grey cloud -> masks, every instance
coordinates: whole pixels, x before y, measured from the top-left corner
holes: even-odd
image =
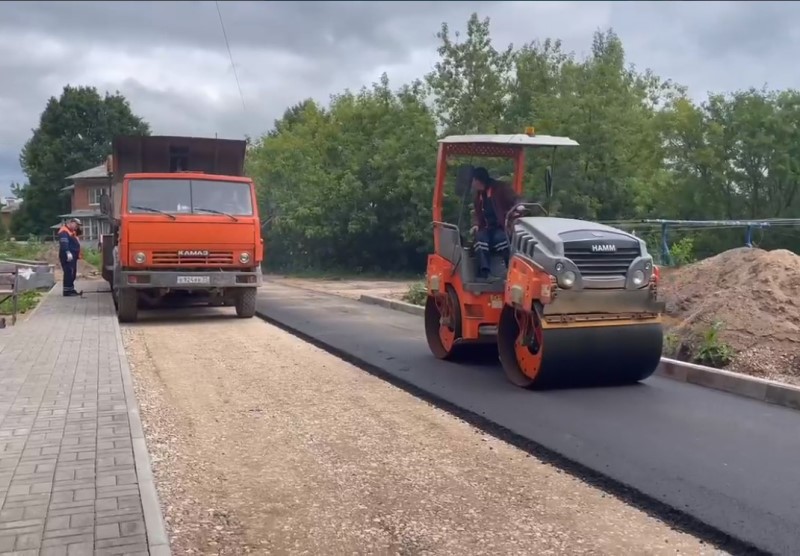
[[[214,2],[5,2],[0,5],[0,194],[11,180],[23,179],[16,160],[49,96],[58,96],[65,84],[97,86],[100,91],[118,89],[129,99],[134,111],[149,121],[155,133],[240,136],[263,134],[288,106],[310,96],[322,101],[346,87],[357,88],[376,79],[381,68],[389,68],[391,82],[423,75],[435,58],[436,34],[443,20],[461,29],[472,11],[492,17],[492,37],[497,47],[550,37],[563,39],[565,47],[582,55],[589,51],[592,31],[613,26],[622,38],[629,60],[688,86],[698,99],[708,90],[721,91],[768,83],[774,87],[799,86],[800,77],[790,70],[800,46],[799,32],[791,25],[800,16],[800,6],[790,2],[582,2],[219,2],[248,108],[241,109]],[[222,101],[204,95],[202,89],[211,87],[224,96]]]
[[[723,92],[755,86],[767,85],[772,88],[798,87],[800,80],[795,73],[786,70],[794,65],[795,53],[800,52],[800,34],[795,23],[800,20],[800,4],[793,2],[648,2],[615,4],[612,14],[615,29],[622,38],[628,54],[638,65],[651,67],[659,74],[689,86],[690,92],[697,100],[702,100],[708,92]]]
[[[249,107],[247,113],[242,110],[241,104],[233,103],[211,113],[207,106],[196,101],[191,91],[168,90],[164,91],[156,91],[146,87],[133,78],[122,83],[120,88],[125,91],[128,97],[135,100],[135,108],[139,114],[159,114],[157,119],[149,118],[153,133],[166,135],[179,134],[195,136],[218,136],[226,138],[240,138],[247,134],[254,135],[262,131],[263,125],[252,121],[253,115],[259,113],[259,107]]]
[[[700,55],[716,58],[744,55],[756,58],[768,58],[774,55],[788,54],[785,42],[775,38],[792,39],[796,47],[800,41],[800,36],[797,32],[797,23],[800,19],[800,4],[793,2],[734,2],[720,3],[714,7],[710,6],[703,10],[705,17],[684,20],[687,40],[695,39],[695,44],[700,48]]]
[[[491,2],[327,2],[310,1],[306,2],[219,2],[231,44],[238,48],[283,50],[323,58],[340,58],[340,62],[346,64],[350,58],[357,61],[366,51],[374,50],[388,54],[403,53],[420,37],[431,33],[431,23],[453,15],[483,8]],[[205,50],[219,50],[221,33],[215,2],[188,2],[3,2],[0,27],[35,29],[46,33],[62,35],[71,30],[71,40],[99,42],[106,41],[138,47],[177,44]]]
[[[182,69],[181,55],[191,52],[227,57],[214,2],[1,2],[0,7],[0,38],[33,34],[61,41],[68,49],[64,58],[44,61],[32,46],[30,52],[0,40],[0,73],[3,77],[0,105],[14,116],[0,123],[0,152],[18,150],[31,132],[48,96],[58,95],[67,82],[120,90],[130,101],[136,113],[144,116],[158,133],[206,133],[213,129],[230,136],[262,134],[287,106],[309,96],[322,100],[344,87],[359,87],[365,74],[370,74],[374,67],[407,63],[414,49],[434,49],[435,34],[443,20],[461,20],[490,2],[219,2],[246,99],[247,114],[235,102],[220,109],[198,99],[189,86],[185,89],[147,86],[134,74],[115,83],[76,81],[76,76],[87,73],[80,66],[86,53],[105,52],[103,64],[114,67],[116,51],[152,56],[152,63],[178,74]],[[236,90],[230,67],[206,78],[229,93]],[[4,158],[0,167],[0,193],[5,187],[5,174],[20,178],[19,169]],[[290,55],[296,61],[280,68],[275,61]]]
[[[11,182],[20,182],[21,178],[17,169],[19,158],[19,152],[15,150],[4,148],[0,148],[0,196],[6,196],[9,192],[8,187]]]

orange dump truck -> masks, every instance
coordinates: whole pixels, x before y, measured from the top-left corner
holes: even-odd
[[[134,322],[142,306],[159,306],[172,299],[235,307],[237,316],[250,319],[255,313],[257,288],[262,282],[263,243],[253,180],[243,176],[246,141],[209,138],[120,136],[114,139],[112,153],[107,162],[112,184],[110,194],[101,198],[101,210],[111,221],[111,234],[102,236],[103,276],[111,285],[119,322]]]

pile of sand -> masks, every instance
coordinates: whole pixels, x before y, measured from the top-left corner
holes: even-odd
[[[715,320],[724,325],[718,337],[735,349],[736,356],[728,368],[742,373],[800,384],[800,256],[786,250],[766,251],[754,248],[740,248],[724,252],[714,257],[665,273],[660,288],[661,296],[666,302],[670,332],[687,345],[697,341],[697,336],[709,328]]]

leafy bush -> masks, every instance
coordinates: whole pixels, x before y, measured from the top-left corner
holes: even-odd
[[[426,282],[418,282],[411,285],[406,293],[403,295],[402,300],[408,303],[420,306],[424,306],[427,296]]]
[[[719,333],[723,326],[722,321],[716,320],[712,324],[702,335],[694,358],[696,363],[718,368],[722,368],[728,365],[733,359],[735,353],[732,347],[719,339]]]
[[[689,264],[695,261],[694,248],[694,240],[690,237],[687,236],[674,243],[670,248],[670,252],[672,263],[676,266],[681,266]]]

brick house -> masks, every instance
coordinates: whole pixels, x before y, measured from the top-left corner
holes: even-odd
[[[102,234],[110,233],[110,224],[105,216],[100,213],[100,199],[102,194],[110,194],[110,180],[105,162],[100,165],[69,176],[65,179],[73,181],[72,185],[66,187],[62,190],[69,193],[71,202],[71,209],[69,213],[60,215],[61,223],[52,227],[55,231],[70,218],[76,217],[81,220],[83,231],[82,242],[96,243]]]
[[[14,214],[21,206],[21,200],[14,197],[5,197],[0,199],[0,231],[8,232],[11,226],[11,222]]]

